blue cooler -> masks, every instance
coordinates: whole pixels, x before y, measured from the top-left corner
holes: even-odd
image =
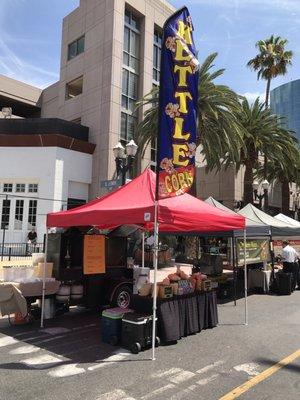
[[[133,311],[130,309],[125,309],[120,307],[118,308],[113,308],[105,310],[102,313],[101,327],[102,337],[102,342],[108,343],[112,345],[116,345],[120,342],[121,338],[122,330],[122,319],[125,314]]]

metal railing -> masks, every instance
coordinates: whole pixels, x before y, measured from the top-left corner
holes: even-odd
[[[0,252],[1,260],[21,259],[25,257],[29,257],[34,253],[44,252],[44,243],[34,243],[36,244],[28,243],[5,243],[4,245],[0,244]]]

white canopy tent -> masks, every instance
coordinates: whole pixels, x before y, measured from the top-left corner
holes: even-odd
[[[261,210],[260,210],[253,205],[249,203],[249,204],[240,210],[239,210],[238,214],[242,215],[254,221],[261,222],[271,227],[271,233],[273,237],[294,236],[300,236],[300,226],[298,227],[287,222],[284,222],[274,217],[269,215]]]
[[[293,226],[300,228],[300,222],[281,213],[280,213],[273,217],[283,222],[285,222]]]

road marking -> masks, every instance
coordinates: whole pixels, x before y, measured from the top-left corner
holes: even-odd
[[[35,357],[19,361],[22,363],[30,367],[37,368],[46,368],[59,363],[63,362],[62,360],[58,358],[48,354],[44,354]]]
[[[205,378],[204,378],[196,382],[198,385],[203,386],[213,381],[219,377],[219,374],[215,374],[209,377]]]
[[[89,367],[88,368],[89,371],[93,371],[98,369],[101,368],[106,367],[119,361],[120,361],[124,360],[127,356],[131,354],[130,352],[120,351],[121,352],[117,352],[111,356],[108,357],[102,360],[98,360],[96,365]]]
[[[5,336],[0,338],[0,348],[3,347],[18,343],[19,343],[19,341],[10,336]]]
[[[214,363],[200,369],[196,371],[196,373],[201,374],[205,373],[209,371],[214,368],[224,364],[224,361],[222,360],[221,360],[214,362]]]
[[[142,397],[141,396],[141,400],[145,400],[150,399],[150,398],[161,394],[166,391],[170,389],[172,389],[176,387],[174,384],[169,384],[155,390],[148,394]]]
[[[182,369],[180,368],[172,368],[168,370],[160,370],[150,376],[153,378],[160,378],[164,377],[169,376],[182,371]]]
[[[85,369],[83,368],[78,367],[76,363],[72,363],[72,364],[63,365],[56,368],[47,373],[49,376],[61,378],[62,377],[67,377],[80,374],[85,372]]]
[[[195,375],[195,373],[188,371],[182,370],[184,371],[179,372],[179,373],[168,378],[172,383],[178,384],[188,380],[194,377]]]
[[[220,398],[219,400],[233,400],[250,389],[269,377],[281,369],[295,360],[300,357],[300,349],[283,359],[271,367],[267,369],[258,375],[252,378],[251,379]]]
[[[36,352],[42,349],[38,347],[33,345],[24,345],[10,351],[9,354],[15,355],[28,354]]]
[[[94,324],[90,324],[78,327],[73,328],[72,331],[75,331],[88,328],[98,326],[98,324],[92,323]]]
[[[243,364],[233,367],[236,371],[240,372],[244,372],[248,374],[250,376],[254,376],[259,375],[259,371],[260,365],[255,363],[245,363],[247,364]]]
[[[71,332],[71,330],[67,328],[61,327],[51,327],[53,328],[42,329],[41,332],[44,333],[52,335],[57,335],[59,334]]]
[[[185,400],[189,398],[190,394],[190,392],[195,390],[197,387],[196,385],[192,385],[187,388],[183,390],[182,390],[175,394],[171,396],[170,400],[178,400],[185,399]]]
[[[127,396],[126,392],[120,389],[114,389],[116,390],[106,393],[102,394],[99,398],[98,396],[96,400],[135,400],[134,398],[130,397]]]

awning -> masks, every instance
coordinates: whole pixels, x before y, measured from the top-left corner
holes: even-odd
[[[118,226],[126,224],[133,224],[143,226],[149,229],[153,229],[154,217],[154,209],[155,187],[156,177],[153,171],[146,169],[142,174],[130,182],[111,193],[84,205],[70,210],[54,213],[47,214],[47,227],[95,226],[104,229]],[[183,233],[188,232],[220,232],[244,229],[245,223],[245,217],[220,210],[189,194],[186,194],[176,197],[160,200],[158,210],[159,232]]]

